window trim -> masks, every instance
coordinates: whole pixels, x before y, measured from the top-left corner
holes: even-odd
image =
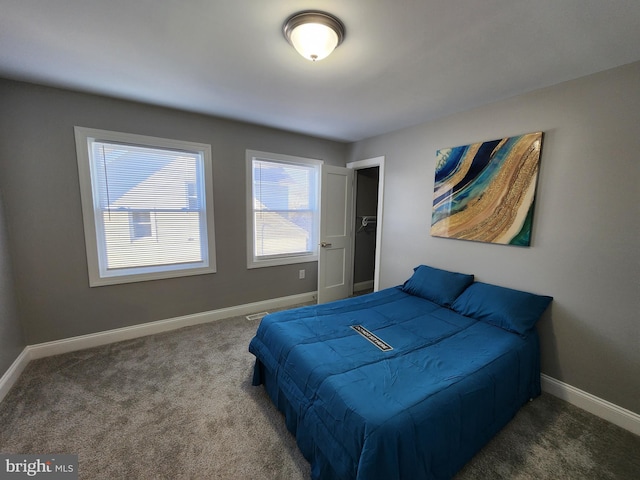
[[[316,229],[319,235],[320,209],[320,185],[321,167],[323,160],[252,150],[246,150],[246,204],[247,238],[247,269],[313,262],[318,260],[318,248],[317,244],[313,254],[287,254],[272,256],[267,259],[258,259],[254,257],[253,184],[253,160],[257,159],[269,162],[297,165],[314,166],[317,170],[317,197],[316,201],[317,221]]]
[[[211,146],[207,144],[97,129],[75,126],[74,128],[82,209],[89,282],[90,287],[138,282],[187,276],[216,273],[215,233],[213,199],[213,182]],[[202,254],[204,260],[195,263],[131,268],[126,274],[124,269],[117,272],[109,272],[101,271],[99,258],[98,239],[99,222],[95,220],[94,197],[92,181],[90,150],[92,141],[107,141],[143,147],[168,149],[197,153],[202,156],[202,165],[207,239],[205,244],[207,248]]]

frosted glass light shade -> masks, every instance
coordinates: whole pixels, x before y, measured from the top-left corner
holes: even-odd
[[[306,11],[295,14],[286,21],[283,27],[283,33],[291,45],[305,58],[311,61],[315,61],[320,60],[326,57],[341,43],[344,37],[344,26],[337,18],[327,13]]]
[[[313,23],[299,25],[291,33],[290,40],[294,47],[304,58],[314,61],[320,60],[328,56],[334,50],[338,43],[338,37],[335,31],[324,25]]]

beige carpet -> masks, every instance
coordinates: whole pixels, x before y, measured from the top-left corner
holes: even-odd
[[[0,452],[31,454],[56,453],[78,454],[80,479],[257,479],[299,480],[309,478],[309,465],[300,454],[293,438],[286,430],[282,416],[275,410],[262,388],[250,386],[253,358],[246,349],[259,323],[236,317],[212,323],[35,361],[31,363],[0,406]],[[543,395],[523,408],[516,418],[459,473],[456,479],[640,479],[640,437],[612,425],[549,395]]]

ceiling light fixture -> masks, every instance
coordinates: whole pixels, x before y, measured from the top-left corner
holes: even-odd
[[[342,43],[345,35],[345,29],[343,24],[339,19],[332,15],[325,12],[317,11],[303,11],[295,14],[288,18],[283,26],[283,34],[290,44],[305,58],[312,61],[317,61],[326,57],[338,46]]]

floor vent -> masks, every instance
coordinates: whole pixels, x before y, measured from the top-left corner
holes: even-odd
[[[267,312],[259,312],[261,313],[257,313],[249,315],[246,316],[246,319],[250,321],[260,320],[269,313]]]

